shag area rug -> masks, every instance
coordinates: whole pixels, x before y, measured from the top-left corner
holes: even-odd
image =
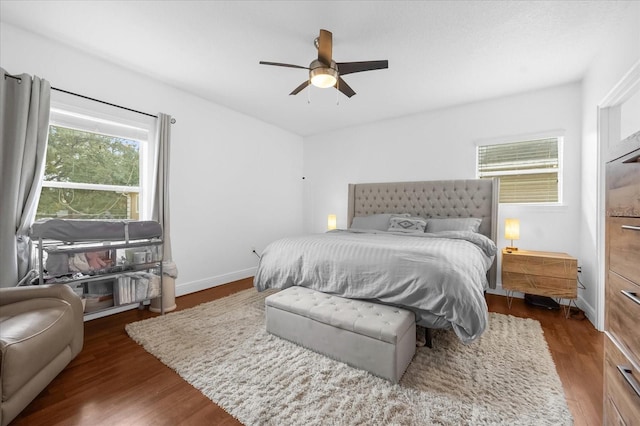
[[[252,288],[193,308],[126,325],[129,336],[209,398],[245,425],[567,425],[573,422],[567,406],[562,387],[540,325],[537,321],[494,313],[490,313],[490,326],[480,339],[469,345],[462,344],[452,331],[438,330],[434,332],[434,349],[420,347],[399,384],[394,384],[271,335],[265,331],[264,298],[273,291],[259,293]]]

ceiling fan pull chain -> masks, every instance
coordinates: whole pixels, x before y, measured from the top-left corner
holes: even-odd
[[[309,90],[307,91],[308,99],[308,104],[312,103],[311,102],[311,86],[308,82]]]
[[[339,106],[339,78],[336,82],[336,105]]]

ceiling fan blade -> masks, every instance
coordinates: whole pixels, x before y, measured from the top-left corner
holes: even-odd
[[[297,94],[304,89],[311,83],[309,82],[311,81],[307,80],[301,84],[289,94],[291,95],[295,95]]]
[[[339,91],[346,95],[346,96],[350,98],[357,93],[340,77],[339,76],[337,84],[336,85]]]
[[[265,65],[269,65],[285,67],[296,68],[304,69],[309,70],[309,68],[308,67],[290,64],[281,63],[273,62],[260,61],[259,63]]]
[[[328,66],[331,66],[332,56],[332,32],[322,29],[321,28],[320,33],[318,40],[318,60]]]
[[[337,63],[338,70],[341,75],[366,71],[381,69],[388,69],[388,60],[380,60],[378,61],[373,61],[351,62]]]

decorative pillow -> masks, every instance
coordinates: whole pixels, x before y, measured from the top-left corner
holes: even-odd
[[[389,227],[390,219],[393,217],[409,217],[409,214],[374,214],[374,215],[354,217],[352,221],[351,228],[354,229],[362,229],[386,231]]]
[[[426,219],[415,217],[392,217],[390,220],[390,225],[387,231],[403,232],[412,233],[416,232],[420,233],[424,233],[427,223]]]
[[[446,231],[467,231],[478,232],[478,230],[482,220],[481,218],[447,218],[445,219],[428,219],[426,230],[427,233],[432,233]]]

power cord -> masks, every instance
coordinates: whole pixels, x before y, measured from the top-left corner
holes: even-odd
[[[582,272],[582,268],[583,267],[579,266],[577,268],[578,275],[577,276],[578,288],[584,290],[586,290],[586,286],[584,285],[580,279],[580,275]]]
[[[574,301],[574,307],[571,307],[571,301],[570,299],[569,308],[569,318],[577,320],[584,320],[586,317],[585,313],[581,309],[576,306]],[[584,290],[586,289],[586,287],[579,278],[582,272],[582,267],[578,265],[577,270],[577,278],[578,288]]]

